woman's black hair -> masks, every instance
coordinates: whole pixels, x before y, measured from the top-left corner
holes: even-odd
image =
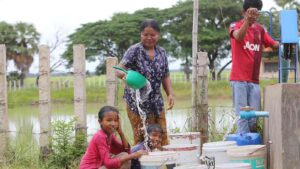
[[[153,132],[158,132],[162,134],[163,132],[163,131],[160,125],[158,124],[150,124],[149,126],[148,124],[147,131],[148,135],[149,134]]]
[[[160,33],[160,30],[159,25],[156,20],[152,19],[145,19],[142,23],[140,27],[140,32],[143,32],[146,27],[150,27],[154,29],[156,31]]]
[[[99,110],[98,114],[98,118],[101,122],[106,113],[111,112],[117,112],[115,113],[119,114],[119,110],[117,108],[110,106],[104,106]]]
[[[247,12],[248,8],[258,8],[256,9],[261,10],[263,5],[262,1],[260,0],[244,0],[243,8],[245,12],[246,10]]]

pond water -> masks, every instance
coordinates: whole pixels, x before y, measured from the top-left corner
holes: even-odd
[[[38,141],[38,136],[40,132],[40,127],[38,115],[39,110],[38,106],[21,106],[14,108],[9,108],[8,110],[9,126],[10,136],[15,137],[20,131],[24,127],[29,129],[31,133],[33,133],[35,139]],[[166,112],[167,123],[167,127],[169,131],[174,131],[179,132],[190,131],[190,123],[191,109],[174,109],[174,110]],[[209,123],[218,129],[222,130],[222,129],[230,127],[232,124],[233,115],[231,107],[216,107],[212,108],[209,108]],[[74,112],[73,104],[52,104],[51,106],[52,112],[51,121],[62,120],[67,121],[71,120],[74,116],[73,112]],[[92,104],[88,103],[87,106],[87,132],[89,137],[90,137],[99,130],[99,126],[97,114],[100,107],[99,105],[94,103]],[[128,140],[133,140],[132,129],[125,110],[120,109],[120,113],[122,121],[122,126],[124,134],[126,135]]]

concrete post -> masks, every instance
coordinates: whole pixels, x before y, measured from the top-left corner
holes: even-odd
[[[6,49],[5,45],[0,45],[0,164],[4,161],[5,153],[7,149],[8,145],[8,134],[7,136],[8,128],[8,124],[7,105],[7,91],[6,68]]]
[[[50,52],[49,47],[45,45],[41,45],[40,47],[39,45],[39,76],[40,74],[38,85],[39,83],[38,89],[39,87],[39,114],[40,132],[40,136],[39,140],[40,144],[40,149],[42,157],[45,158],[49,155],[50,151],[49,150],[49,137],[51,133],[50,129],[51,121],[51,107],[50,86]]]
[[[202,145],[207,142],[208,142],[208,135],[209,137],[208,128],[208,56],[207,52],[198,52],[197,55],[197,76],[196,97],[197,95],[196,102],[196,108],[197,118],[194,120],[197,120],[196,124],[198,129],[194,131],[200,131],[200,139],[201,147],[200,147],[202,150]]]
[[[76,132],[76,135],[81,134],[87,134],[86,117],[86,94],[85,73],[85,49],[84,45],[75,45],[73,46],[74,60],[73,66],[74,68],[74,109],[75,115],[77,119],[75,128]]]
[[[268,168],[271,169],[298,169],[300,166],[300,100],[300,84],[288,84],[282,83],[265,87],[264,94],[264,111],[269,111],[269,118],[265,118],[264,135],[264,142],[267,146],[268,150],[268,161],[269,159]]]
[[[115,75],[115,68],[114,70],[113,66],[116,66],[118,61],[117,57],[107,57],[106,64],[106,91],[107,101],[107,105],[113,106],[117,106],[117,84],[118,80],[116,76]]]

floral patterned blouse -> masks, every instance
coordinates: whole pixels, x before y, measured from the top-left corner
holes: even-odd
[[[140,73],[150,82],[151,86],[151,91],[147,98],[144,98],[142,103],[140,104],[140,108],[148,115],[153,113],[158,115],[162,112],[164,108],[164,104],[161,92],[161,86],[162,82],[165,77],[169,76],[169,72],[167,56],[166,51],[161,47],[157,45],[155,47],[155,55],[153,60],[150,59],[146,49],[143,47],[142,43],[138,43],[133,45],[127,50],[122,59],[120,63],[126,67],[127,69],[136,71]],[[124,98],[127,103],[132,111],[138,114],[138,110],[136,104],[135,94],[135,90],[130,88],[127,85],[124,92]],[[144,88],[140,89],[141,97],[145,97],[145,90],[147,90],[147,87],[142,87]]]

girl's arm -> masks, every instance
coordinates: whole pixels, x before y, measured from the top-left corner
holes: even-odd
[[[124,135],[123,130],[122,132],[121,122],[121,118],[119,118],[119,123],[117,131],[120,136],[122,143],[122,144],[124,148],[125,151],[126,149],[128,153],[130,149],[130,148],[129,144],[125,136]]]
[[[93,142],[91,142],[96,144],[99,153],[99,157],[97,158],[101,158],[103,161],[103,165],[107,167],[108,168],[117,168],[121,166],[121,160],[118,158],[111,158],[110,154],[110,150],[105,137],[99,137],[95,139],[97,140]]]
[[[125,156],[120,157],[121,164],[123,164],[123,163],[128,161],[134,159],[140,158],[142,155],[146,155],[148,154],[147,151],[144,150],[140,150],[134,153],[130,154],[129,154]]]
[[[119,133],[122,143],[123,147],[126,152],[129,152],[130,148],[130,146],[125,136],[124,135],[123,131],[118,132],[120,131],[117,132]]]

